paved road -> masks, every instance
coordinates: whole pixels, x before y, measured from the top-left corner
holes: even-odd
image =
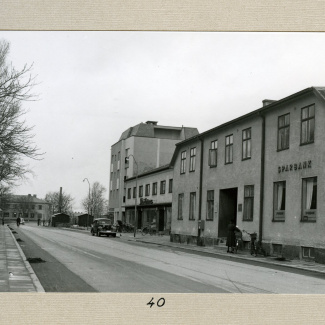
[[[119,238],[93,237],[87,234],[46,227],[35,227],[26,225],[19,228],[19,233],[31,239],[44,253],[48,254],[70,272],[82,284],[79,288],[88,287],[88,291],[94,290],[101,292],[142,292],[199,293],[217,292],[242,293],[279,293],[298,294],[305,293],[314,294],[325,293],[325,279],[312,277],[226,260],[183,252],[173,249],[161,249],[153,245],[144,246],[136,245],[123,241]]]

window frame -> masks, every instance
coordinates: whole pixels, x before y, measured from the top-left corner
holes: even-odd
[[[168,193],[172,193],[173,191],[173,179],[169,179],[169,184]]]
[[[136,198],[137,196],[137,188],[135,187],[133,187],[133,198]]]
[[[231,164],[233,163],[233,134],[228,134],[230,135],[225,136],[225,164]],[[227,139],[229,139],[229,143],[227,145]],[[229,158],[229,161],[226,160]],[[230,142],[230,138],[231,140],[232,142]],[[230,157],[231,155],[231,159],[230,161]]]
[[[180,170],[180,174],[185,174],[186,172],[186,151],[187,150],[181,152],[181,159]]]
[[[145,196],[150,196],[150,184],[146,184],[145,187]]]
[[[166,192],[166,180],[162,180],[160,183],[160,194],[165,194]]]
[[[307,145],[315,142],[315,135],[316,117],[315,119],[316,113],[315,115],[316,111],[315,104],[311,104],[301,108],[301,119],[300,138],[300,145]],[[307,122],[307,127],[308,131],[310,130],[309,122],[311,121],[312,119],[314,124],[313,127],[313,135],[312,133],[313,139],[305,142],[303,142],[303,123]],[[303,118],[303,111],[304,109],[308,109],[308,116],[307,118]],[[309,110],[312,106],[313,108],[313,116],[309,116]],[[309,132],[306,132],[309,133],[306,135],[310,136]]]
[[[184,204],[184,193],[179,193],[178,196],[178,212],[177,219],[179,220],[183,220],[183,214],[184,208],[183,210]]]
[[[244,200],[243,217],[243,221],[247,221],[252,222],[254,219],[254,202],[255,190],[254,185],[245,185],[244,188]],[[247,211],[246,207],[249,201],[251,203],[250,207],[251,205],[250,215],[248,216],[246,215]],[[253,191],[253,195],[246,196],[246,192],[245,189],[249,189],[248,188]]]
[[[139,196],[140,198],[143,197],[143,185],[140,185],[139,188]]]
[[[218,163],[217,164],[218,156],[218,139],[216,140],[211,141],[210,146],[209,152],[208,163],[209,167],[212,168],[217,167]],[[215,152],[215,164],[212,164],[211,161],[212,160],[211,158],[212,152]]]
[[[242,160],[246,160],[251,159],[252,154],[252,128],[250,127],[243,130],[242,131]],[[248,132],[249,130],[249,137],[248,137],[244,139],[244,132]],[[244,145],[246,148],[246,157],[244,157]],[[248,146],[249,148],[249,157],[248,154]],[[249,142],[249,147],[248,145]]]
[[[189,209],[189,220],[192,221],[196,219],[196,192],[190,192]]]
[[[206,210],[206,220],[209,221],[213,221],[214,219],[214,199],[215,195],[214,190],[207,190],[207,196],[206,203],[207,201]],[[209,193],[213,195],[211,195],[209,197]],[[210,211],[211,217],[209,214]],[[211,198],[212,196],[212,200]]]
[[[189,172],[193,172],[195,171],[196,159],[196,147],[194,147],[190,149],[190,165]]]
[[[313,176],[315,177],[310,177],[302,178],[302,185],[301,216],[301,222],[316,222],[317,220],[317,207],[318,199],[317,201],[318,191],[318,180],[317,176]],[[310,204],[311,206],[315,202],[316,207],[314,208],[306,208],[307,202],[307,180],[313,180],[313,190],[312,194],[310,198]],[[315,185],[316,186],[316,190],[314,193]]]
[[[157,182],[153,182],[152,190],[152,194],[153,196],[157,195],[158,189],[158,183]]]
[[[286,213],[286,198],[287,194],[286,185],[286,181],[276,181],[278,182],[274,182],[273,189],[273,217],[272,221],[277,222],[285,222]],[[279,191],[279,185],[282,184],[283,186],[283,190],[281,203],[281,209],[277,208],[279,205],[279,199],[278,195]],[[284,204],[284,208],[282,208],[283,203]]]
[[[279,151],[288,150],[290,146],[290,113],[287,113],[280,116],[278,116],[277,141],[277,151]],[[286,129],[289,131],[287,133],[288,137],[287,142],[287,146],[281,147],[280,146],[280,132],[283,130],[287,130]],[[280,126],[280,121],[282,117],[284,119],[284,123],[283,126]],[[284,124],[286,123],[285,120],[288,115],[288,124]],[[286,134],[285,131],[284,131],[284,135]]]
[[[130,199],[131,199],[131,188],[128,188],[127,191],[127,198]]]

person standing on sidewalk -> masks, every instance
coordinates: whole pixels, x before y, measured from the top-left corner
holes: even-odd
[[[234,249],[236,245],[236,238],[235,231],[240,230],[236,227],[235,222],[235,220],[231,220],[228,226],[228,232],[226,244],[227,248],[227,253],[234,253]]]
[[[19,216],[18,216],[16,220],[17,224],[17,227],[21,226],[20,225],[21,220]]]

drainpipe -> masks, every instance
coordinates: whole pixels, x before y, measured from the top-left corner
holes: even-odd
[[[199,186],[199,198],[198,217],[198,224],[200,224],[201,218],[202,197],[202,191],[203,173],[203,161],[204,147],[204,143],[202,138],[198,137],[201,143],[200,161]],[[202,247],[203,243],[201,243],[201,230],[198,226],[198,228],[197,245]]]
[[[260,186],[260,210],[259,231],[259,241],[262,242],[263,228],[263,221],[264,201],[264,183],[265,163],[265,117],[263,114],[259,113],[262,119],[262,124],[261,153],[261,165]]]

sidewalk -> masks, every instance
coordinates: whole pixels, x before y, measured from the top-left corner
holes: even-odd
[[[202,252],[212,254],[218,256],[225,256],[231,260],[235,261],[242,260],[249,260],[259,264],[262,266],[266,266],[275,265],[288,268],[295,269],[303,270],[319,274],[325,274],[325,265],[323,264],[316,263],[312,261],[298,260],[288,260],[282,261],[278,260],[274,257],[269,257],[259,256],[255,257],[251,256],[249,251],[240,251],[236,254],[230,254],[226,252],[226,246],[204,246],[206,247],[192,245],[184,243],[184,244],[170,242],[170,236],[147,235],[143,236],[141,233],[137,233],[135,239],[133,233],[122,233],[120,239],[127,241],[134,241],[141,242],[149,244],[155,244],[170,247],[180,248],[186,250],[191,251]]]
[[[11,231],[7,225],[0,225],[0,292],[44,292],[44,290],[26,258],[24,254]]]

